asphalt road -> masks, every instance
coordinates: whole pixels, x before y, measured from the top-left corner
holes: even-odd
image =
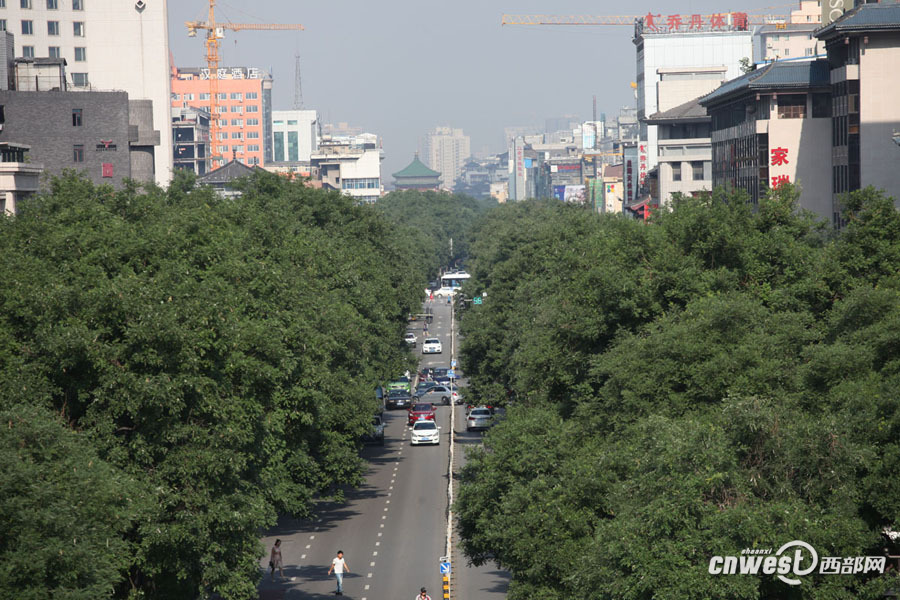
[[[448,499],[447,495],[451,407],[437,406],[437,422],[441,428],[441,443],[436,446],[410,446],[405,410],[386,411],[386,441],[384,447],[368,446],[362,451],[369,464],[364,486],[348,493],[346,504],[321,505],[317,521],[300,521],[284,517],[263,539],[267,554],[259,563],[266,574],[259,588],[261,600],[316,599],[335,596],[335,578],[326,574],[337,550],[342,550],[350,572],[344,576],[344,597],[365,600],[413,599],[423,585],[434,600],[443,599],[439,562],[446,549]],[[458,552],[453,551],[452,599],[505,599],[507,576],[490,568],[467,568]],[[444,302],[429,303],[434,311],[434,320],[429,326],[429,336],[440,337],[443,347],[443,354],[419,356],[421,366],[450,367],[450,307]],[[481,434],[465,432],[464,410],[456,410],[456,467],[461,467],[465,445],[480,443]],[[277,537],[281,539],[285,579],[272,582],[268,572],[268,553]],[[416,321],[417,353],[421,353],[422,323]]]

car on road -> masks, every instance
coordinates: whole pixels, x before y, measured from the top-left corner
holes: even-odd
[[[435,421],[435,416],[434,405],[430,403],[417,402],[410,407],[408,413],[408,425],[410,426],[414,425],[417,421],[424,420],[428,420]]]
[[[494,411],[494,407],[490,405],[477,405],[468,403],[465,410],[467,415],[475,408],[487,408],[493,415]]]
[[[416,397],[422,401],[445,404],[449,404],[451,399],[451,391],[449,387],[444,385],[434,385],[430,388],[422,392],[417,392]]]
[[[466,427],[467,431],[480,430],[486,429],[491,426],[492,416],[491,410],[486,407],[478,407],[469,411],[466,421]]]
[[[385,438],[385,424],[382,415],[374,415],[372,422],[372,428],[368,433],[363,435],[363,441],[369,443],[374,443],[383,446]]]
[[[449,373],[449,369],[445,368],[434,368],[432,371],[432,380],[440,384],[449,385],[450,381]]]
[[[408,391],[409,390],[401,390],[389,390],[388,394],[385,398],[385,406],[389,409],[395,409],[408,408],[412,403],[412,397]]]
[[[422,350],[422,354],[437,354],[442,353],[442,346],[441,341],[437,338],[427,338],[423,341]]]
[[[437,386],[436,382],[431,381],[427,381],[422,379],[420,373],[420,380],[416,387],[414,394],[414,396],[418,397],[426,393],[431,389]]]
[[[415,348],[417,344],[417,339],[416,335],[412,332],[407,332],[404,336],[404,340],[407,344],[413,348]]]
[[[409,378],[405,376],[401,376],[389,382],[387,387],[388,391],[395,390],[404,390],[409,393],[411,392],[411,382]]]
[[[438,445],[440,438],[440,429],[434,421],[425,420],[416,422],[413,426],[411,436],[411,445],[430,444]]]

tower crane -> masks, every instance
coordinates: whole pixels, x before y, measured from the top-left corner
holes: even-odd
[[[190,37],[196,37],[198,30],[206,30],[207,38],[205,43],[207,52],[206,57],[209,71],[210,143],[210,157],[214,160],[221,154],[217,151],[219,130],[218,121],[218,73],[220,40],[224,38],[224,30],[238,31],[253,30],[304,30],[303,24],[251,24],[217,23],[215,19],[215,8],[216,0],[209,0],[208,22],[189,21],[185,22]]]

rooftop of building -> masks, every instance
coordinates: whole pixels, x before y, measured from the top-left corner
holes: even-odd
[[[854,32],[858,33],[865,32],[900,30],[900,3],[895,2],[891,3],[864,4],[846,12],[839,18],[816,32],[816,36],[822,39],[829,39],[844,33]]]
[[[616,178],[622,178],[624,171],[624,165],[621,163],[613,165],[605,165],[603,169],[603,177]]]
[[[418,154],[416,154],[412,162],[406,167],[400,171],[392,175],[395,179],[399,178],[428,177],[440,177],[441,173],[431,169],[419,160]]]
[[[15,64],[32,64],[40,66],[45,66],[49,65],[54,66],[66,66],[67,62],[65,58],[49,57],[16,57],[14,60]]]
[[[760,26],[756,33],[761,34],[776,33],[774,34],[795,33],[811,33],[820,27],[820,23],[812,22],[807,23],[773,23]]]
[[[246,165],[235,159],[233,159],[224,165],[206,174],[198,179],[199,183],[208,185],[221,184],[227,184],[239,178],[252,175],[254,172],[262,170],[258,167],[251,167]]]
[[[804,89],[830,86],[830,69],[828,61],[823,59],[807,61],[776,61],[749,73],[724,83],[717,89],[699,99],[700,104],[707,107],[751,91],[795,89]]]
[[[710,118],[705,107],[699,103],[702,98],[698,97],[678,106],[665,111],[660,111],[649,116],[646,120],[648,124],[655,125],[666,124],[676,122],[685,122],[689,121],[698,122],[710,121]]]

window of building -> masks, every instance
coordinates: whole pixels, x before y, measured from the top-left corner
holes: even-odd
[[[50,36],[59,36],[59,21],[47,21],[48,35]]]
[[[73,148],[73,162],[80,163],[84,162],[84,144],[76,144]]]
[[[79,11],[83,11],[84,9],[84,0],[72,0],[72,10]]]
[[[86,47],[75,47],[74,52],[75,62],[86,62]]]
[[[89,84],[88,79],[88,73],[77,73],[73,72],[72,77],[73,87],[88,87]]]
[[[80,22],[76,21],[77,22],[73,22],[73,33],[75,37],[85,37],[85,26],[84,22]]]
[[[251,165],[259,165],[260,162],[258,157],[254,156],[248,159],[248,164]]]
[[[234,139],[242,140],[244,135],[240,132],[231,132],[231,138]]]
[[[239,152],[243,153],[244,151],[244,146],[242,145],[235,145],[233,146],[232,147],[232,151],[235,152]]]
[[[789,56],[790,54],[790,50],[789,48],[785,48],[784,51],[784,56]]]
[[[33,35],[33,21],[29,20],[22,20],[21,23],[21,33],[24,35]]]
[[[179,101],[181,98],[180,94],[174,92],[172,93],[171,94],[171,100],[175,101]]]
[[[248,145],[247,148],[248,152],[259,152],[261,147],[257,144],[253,144],[255,145]]]
[[[227,119],[219,119],[218,122],[218,126],[221,127],[227,127],[229,124]]]
[[[199,98],[199,100],[204,101],[209,101],[210,97],[210,94],[208,93],[200,93]]]
[[[692,181],[702,181],[704,178],[704,161],[691,161],[692,175]]]
[[[298,123],[297,120],[288,120],[287,123],[288,126],[297,126]]]
[[[228,100],[227,99],[227,94],[225,93],[218,93],[217,95],[217,99],[220,101]]]
[[[29,45],[30,46],[23,46],[22,51],[23,57],[28,58],[34,58],[35,54],[34,51],[34,47]]]
[[[48,10],[58,10],[58,0],[46,0],[46,5]]]
[[[79,108],[73,108],[72,111],[72,126],[79,127],[83,125],[83,109]]]
[[[194,94],[192,93],[185,93],[183,96],[185,100],[192,101],[194,100]]]
[[[250,139],[259,139],[260,135],[258,131],[251,131],[247,133],[247,138]]]
[[[233,105],[229,108],[231,113],[243,114],[243,107],[239,105]]]
[[[786,94],[777,96],[778,110],[778,118],[782,119],[791,118],[806,118],[806,94]]]
[[[230,99],[233,100],[241,100],[244,98],[243,97],[242,93],[234,92],[230,94]]]
[[[223,153],[228,151],[228,146],[224,145],[219,145],[218,147],[218,151],[221,153]]]
[[[57,46],[52,46],[48,47],[48,56],[51,58],[60,58],[61,56],[61,48]]]
[[[677,162],[671,164],[672,172],[672,181],[682,181],[681,174],[681,163]]]
[[[248,105],[247,108],[247,112],[250,113],[258,113],[259,111],[259,106],[257,105]]]
[[[274,160],[280,162],[285,160],[284,153],[284,132],[274,132]],[[256,132],[250,132],[253,133],[258,133]]]
[[[7,31],[7,23],[6,19],[0,19],[0,31],[4,32]]]
[[[234,119],[231,121],[231,125],[234,126],[243,126],[243,124],[244,124],[242,119]]]
[[[288,140],[287,147],[287,160],[292,161],[299,161],[299,136],[297,131],[289,131],[287,135]]]
[[[811,48],[806,48],[805,51],[805,55],[808,56],[812,56],[813,54],[813,49]]]
[[[23,9],[31,9],[32,7],[32,0],[20,0],[20,7]]]
[[[246,99],[258,99],[258,92],[247,92],[245,96]]]
[[[245,123],[249,126],[258,126],[259,124],[259,119],[253,118],[248,118]]]
[[[6,8],[6,0],[0,0],[0,8]]]
[[[222,141],[223,140],[227,140],[228,138],[228,133],[226,132],[220,132],[218,135],[218,140]]]
[[[829,93],[816,93],[812,95],[812,118],[827,118],[831,116],[831,98]]]

